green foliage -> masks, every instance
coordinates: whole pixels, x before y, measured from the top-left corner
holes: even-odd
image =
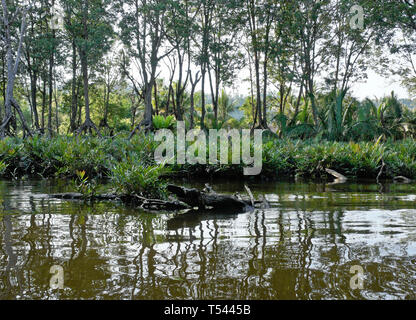
[[[152,198],[167,198],[166,182],[161,179],[162,175],[166,174],[167,170],[163,164],[157,165],[144,165],[135,159],[130,158],[125,161],[115,164],[111,171],[110,178],[113,185],[118,192],[125,193],[131,195],[137,195]]]
[[[0,140],[0,160],[3,164],[3,168],[2,173],[3,175],[15,177],[25,171],[23,167],[22,169],[21,160],[24,156],[21,151],[22,147],[20,139],[10,138],[6,139]]]
[[[381,159],[385,161],[387,173],[384,175],[390,178],[400,175],[404,175],[408,177],[416,177],[416,164],[415,160],[416,150],[416,142],[410,138],[401,142],[388,141],[383,144],[380,137],[376,142],[365,142],[355,143],[320,141],[302,141],[284,140],[276,139],[265,142],[263,148],[263,174],[268,176],[272,175],[279,176],[283,175],[290,176],[296,175],[307,177],[319,177],[326,176],[325,169],[330,168],[335,170],[347,176],[355,178],[374,178],[378,175],[381,165]]]
[[[0,161],[0,175],[3,175],[6,170],[8,165],[2,161]]]
[[[82,194],[85,199],[91,198],[95,196],[96,194],[97,189],[98,185],[94,179],[90,179],[85,175],[85,171],[76,171],[77,178],[73,181],[76,191]]]
[[[77,171],[85,171],[88,177],[105,178],[110,171],[114,163],[119,162],[129,156],[133,155],[142,162],[147,164],[152,163],[153,154],[157,144],[150,136],[139,136],[135,137],[129,141],[125,137],[121,137],[114,139],[100,139],[92,137],[81,137],[83,138],[65,136],[50,138],[36,136],[33,138],[23,140],[15,138],[7,138],[0,141],[0,160],[7,164],[7,168],[3,174],[6,176],[20,176],[25,175],[40,176],[45,178],[54,176],[58,177],[69,178],[76,177]]]
[[[153,156],[158,143],[154,141],[152,135],[139,135],[130,140],[123,137],[110,139],[63,137],[47,138],[37,137],[23,141],[15,138],[0,139],[0,172],[3,177],[17,178],[25,175],[44,178],[58,177],[75,179],[74,188],[88,198],[96,193],[96,179],[107,178],[119,192],[163,199],[167,196],[164,177],[173,173],[183,175],[189,174],[227,176],[242,176],[243,165],[193,164],[164,166],[155,164]],[[340,142],[315,139],[302,141],[288,138],[279,139],[274,133],[263,137],[263,160],[262,175],[271,179],[283,176],[324,177],[326,168],[330,168],[352,178],[375,178],[378,174],[383,160],[385,164],[384,178],[402,175],[416,179],[416,140],[406,139],[398,141],[391,139],[385,140],[381,135],[378,140],[357,142]],[[231,163],[231,150],[229,150],[229,163]],[[206,155],[209,155],[208,144]]]
[[[175,124],[175,119],[172,115],[165,117],[161,115],[157,115],[153,117],[153,127],[156,129],[173,129]]]

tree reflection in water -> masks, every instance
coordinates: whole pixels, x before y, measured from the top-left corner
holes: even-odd
[[[408,194],[401,191],[394,201],[382,198],[377,192],[362,191],[363,187],[351,185],[348,190],[326,190],[319,186],[301,185],[268,186],[264,189],[274,203],[274,208],[240,215],[214,214],[208,213],[177,216],[170,214],[149,214],[111,203],[84,204],[79,202],[58,202],[35,196],[43,188],[34,183],[25,186],[1,185],[2,210],[0,217],[0,299],[69,299],[263,299],[398,298],[415,298],[416,280],[416,212],[413,202],[399,198]],[[50,268],[53,264],[63,266],[65,273],[65,290],[49,290]],[[349,285],[351,277],[350,267],[354,265],[361,265],[366,272],[364,290],[352,290]]]

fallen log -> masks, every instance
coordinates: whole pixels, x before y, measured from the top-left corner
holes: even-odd
[[[168,185],[167,190],[176,196],[180,201],[185,203],[194,208],[196,207],[200,210],[204,210],[208,208],[211,208],[215,210],[222,209],[226,210],[230,210],[234,212],[246,212],[252,210],[253,208],[250,204],[240,199],[235,196],[218,194],[210,190],[207,192],[201,191],[197,189],[190,189],[173,185]]]
[[[58,194],[50,194],[49,197],[58,199],[71,200],[81,200],[85,199],[98,200],[116,200],[120,198],[120,196],[115,194],[110,193],[108,194],[98,194],[93,196],[87,197],[84,195],[80,193],[60,193]]]
[[[179,210],[190,209],[188,208],[190,207],[185,204],[175,200],[167,201],[155,199],[149,199],[135,195],[134,198],[133,202],[138,203],[141,208],[149,210]]]
[[[50,194],[49,197],[58,199],[69,200],[79,200],[102,201],[122,201],[120,202],[131,204],[147,210],[178,210],[189,209],[189,206],[185,204],[175,200],[168,201],[156,199],[148,199],[137,195],[117,194],[111,193],[103,194],[99,194],[87,197],[79,193],[62,193],[58,194]]]
[[[107,200],[114,201],[119,201],[137,206],[144,209],[153,211],[162,210],[180,210],[196,208],[200,211],[210,209],[223,212],[225,210],[229,213],[241,213],[251,211],[258,204],[264,205],[264,201],[256,201],[248,187],[246,189],[249,196],[248,199],[230,195],[217,194],[209,186],[201,191],[197,189],[189,189],[184,187],[173,185],[168,185],[167,190],[174,195],[178,200],[172,199],[168,201],[156,199],[150,199],[137,195],[117,194],[111,193],[103,194],[99,194],[87,197],[79,193],[70,193],[52,194],[48,197],[59,199],[70,200],[80,200],[103,201]]]

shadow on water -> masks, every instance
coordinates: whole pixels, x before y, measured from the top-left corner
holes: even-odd
[[[46,186],[39,182],[29,182],[18,184],[3,182],[0,186],[0,299],[243,299],[370,299],[379,298],[416,299],[416,190],[414,185],[391,185],[387,194],[379,194],[377,184],[350,184],[329,186],[315,183],[274,183],[249,185],[255,194],[266,194],[273,208],[241,214],[218,213],[207,212],[196,214],[192,212],[180,215],[167,213],[151,214],[125,207],[116,203],[101,203],[63,202],[38,196],[42,193],[63,191],[61,186]],[[64,267],[64,290],[50,290],[50,269],[54,264]],[[351,268],[356,264],[364,269],[364,289],[351,289]],[[216,192],[243,192],[244,185],[227,183],[214,185]]]

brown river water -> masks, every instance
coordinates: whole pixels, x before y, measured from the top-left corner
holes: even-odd
[[[182,215],[170,213],[148,213],[116,203],[106,202],[89,204],[78,201],[64,201],[46,198],[47,193],[69,191],[64,181],[54,183],[37,181],[17,182],[0,181],[0,299],[273,299],[416,299],[416,185],[385,185],[381,194],[379,185],[368,183],[353,183],[334,185],[310,182],[274,182],[249,184],[254,194],[265,194],[272,208],[235,215],[222,212],[214,214]],[[225,193],[244,192],[244,183],[223,181],[211,184],[216,191]],[[63,289],[51,289],[52,266],[61,267]],[[363,272],[358,281],[353,268],[359,268]]]

